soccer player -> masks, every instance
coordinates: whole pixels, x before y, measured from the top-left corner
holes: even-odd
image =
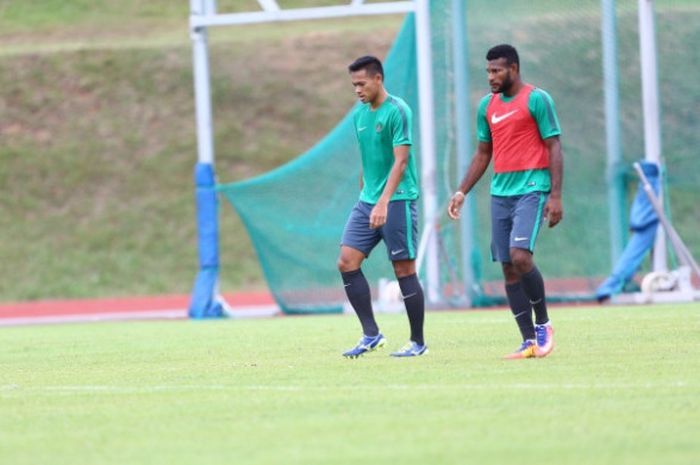
[[[383,346],[385,339],[378,327],[374,317],[369,284],[361,270],[361,264],[379,242],[383,239],[401,291],[410,324],[410,341],[401,349],[390,355],[398,357],[414,357],[427,353],[423,335],[424,313],[424,297],[422,288],[416,274],[417,230],[416,200],[418,196],[417,174],[412,146],[412,111],[402,99],[388,93],[384,86],[384,73],[382,63],[376,57],[364,56],[352,63],[348,68],[354,91],[362,103],[352,116],[361,156],[360,197],[349,216],[342,236],[340,253],[337,262],[347,296],[361,323],[363,336],[355,347],[343,353],[345,357],[354,358]]]
[[[501,262],[507,298],[523,339],[522,346],[504,358],[516,359],[548,356],[554,347],[553,330],[548,317],[543,279],[532,258],[536,239],[542,223],[546,217],[550,228],[556,226],[563,217],[562,197],[563,160],[559,137],[561,130],[552,98],[543,90],[521,81],[518,52],[511,45],[503,44],[491,48],[486,55],[488,81],[492,92],[481,99],[477,117],[478,146],[468,170],[448,205],[448,214],[453,220],[458,218],[466,196],[484,173],[493,157],[494,173],[491,185],[492,240],[491,245],[492,260]],[[532,314],[534,308],[534,325]]]

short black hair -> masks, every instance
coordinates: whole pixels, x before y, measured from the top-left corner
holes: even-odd
[[[520,68],[519,58],[517,50],[511,45],[507,44],[501,44],[493,47],[487,52],[486,59],[488,61],[495,60],[501,58],[505,58],[508,65],[510,65],[514,63]]]
[[[370,77],[379,74],[384,78],[384,72],[383,67],[381,61],[377,58],[373,56],[364,56],[357,59],[351,64],[348,67],[349,72],[356,72],[365,69]]]

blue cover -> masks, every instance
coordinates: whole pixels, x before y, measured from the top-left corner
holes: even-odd
[[[194,319],[224,317],[223,307],[216,299],[219,269],[218,246],[218,201],[215,186],[215,177],[213,165],[206,163],[196,163],[194,173],[194,177],[196,189],[196,199],[198,234],[198,243],[200,270],[195,281],[189,312],[189,316]]]
[[[596,299],[601,301],[621,292],[626,284],[631,280],[638,269],[647,253],[652,247],[654,243],[659,220],[646,194],[640,181],[630,214],[630,227],[632,234],[612,273],[596,290]],[[659,192],[659,169],[657,165],[643,160],[640,164],[643,171],[657,196]]]
[[[641,180],[630,213],[630,230],[635,231],[644,230],[649,225],[658,223],[658,219],[657,215],[648,199],[647,195],[643,188]],[[644,174],[651,185],[657,197],[659,193],[659,167],[654,163],[642,161],[639,164]]]

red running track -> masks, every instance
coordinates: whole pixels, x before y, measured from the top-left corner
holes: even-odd
[[[186,319],[191,295],[166,295],[164,296],[152,296],[64,300],[47,300],[27,302],[0,303],[0,326],[54,323],[144,319]],[[229,305],[232,317],[257,317],[279,315],[279,309],[271,295],[267,292],[240,293],[224,294],[224,298]]]

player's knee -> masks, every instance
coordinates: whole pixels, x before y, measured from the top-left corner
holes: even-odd
[[[336,264],[338,269],[341,273],[353,271],[360,268],[361,264],[361,260],[356,259],[356,258],[346,254],[341,253],[338,258]]]
[[[532,268],[533,264],[532,259],[532,255],[528,250],[522,249],[513,248],[510,253],[511,257],[511,262],[513,267],[518,274],[528,273]]]
[[[393,264],[394,271],[397,278],[402,278],[416,273],[415,264],[415,260],[402,260],[400,261],[394,261]]]
[[[337,269],[342,273],[343,272],[347,272],[352,271],[351,266],[351,264],[349,260],[341,255],[341,256],[338,257],[336,265],[337,265]]]

